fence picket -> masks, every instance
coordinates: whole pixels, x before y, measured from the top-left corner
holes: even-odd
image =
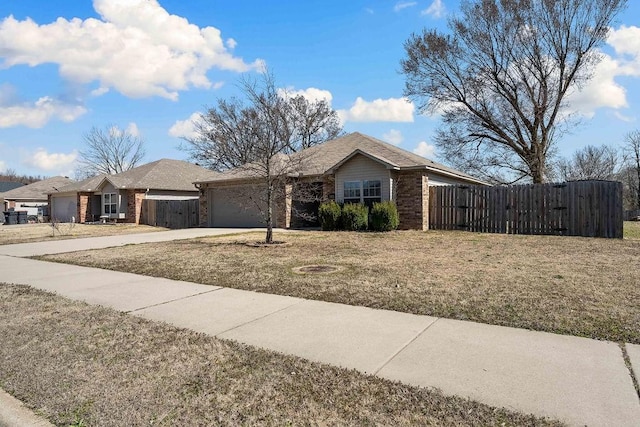
[[[623,222],[622,201],[622,184],[618,182],[604,181],[579,181],[559,184],[541,184],[510,186],[438,186],[430,188],[430,229],[453,230],[459,229],[480,232],[518,234],[546,234],[621,238]],[[147,216],[151,217],[151,207]],[[191,214],[182,216],[191,218]]]

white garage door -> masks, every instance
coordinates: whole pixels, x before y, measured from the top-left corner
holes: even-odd
[[[77,216],[77,199],[75,195],[71,196],[59,196],[51,198],[52,204],[50,208],[50,214],[51,218],[59,222],[71,222],[73,218]]]
[[[260,210],[248,199],[247,188],[238,186],[213,189],[209,190],[209,225],[213,227],[263,227],[264,225],[260,214]]]

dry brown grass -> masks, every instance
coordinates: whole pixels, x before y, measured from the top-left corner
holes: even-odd
[[[20,243],[27,243],[85,237],[94,237],[162,231],[168,230],[165,228],[145,225],[123,224],[78,224],[60,223],[57,231],[49,224],[7,225],[0,225],[0,245]]]
[[[494,408],[462,398],[444,396],[438,391],[416,388],[357,373],[263,350],[134,317],[109,309],[87,305],[23,286],[0,284],[0,386],[58,425],[110,426],[149,425],[449,425],[560,425],[558,423]]]
[[[261,235],[232,236],[221,238],[207,238],[121,248],[117,251],[102,250],[50,256],[46,259],[221,286],[406,312],[618,341],[640,343],[640,240],[622,240],[545,236],[501,235],[432,231],[426,232],[360,233],[336,232],[308,232],[276,236],[291,243],[285,247],[263,248],[248,247],[244,242],[257,240]],[[292,272],[293,267],[315,264],[334,264],[343,267],[342,272],[326,275],[299,275]]]
[[[624,222],[624,238],[627,239],[640,239],[640,221],[628,221]]]

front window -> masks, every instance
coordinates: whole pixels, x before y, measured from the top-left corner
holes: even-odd
[[[374,203],[378,203],[381,202],[381,180],[368,180],[363,182],[363,203],[371,209]]]
[[[104,214],[116,214],[117,212],[117,195],[114,193],[107,193],[103,195]]]
[[[344,181],[344,203],[361,203],[361,183],[358,181]]]
[[[375,202],[381,202],[381,180],[366,180],[364,181],[344,181],[344,195],[343,199],[344,203],[362,203],[371,208]]]

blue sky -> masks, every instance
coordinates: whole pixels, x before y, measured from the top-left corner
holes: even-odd
[[[345,130],[365,133],[445,163],[430,144],[439,118],[419,115],[413,105],[402,99],[404,77],[398,72],[404,52],[403,44],[410,34],[426,27],[445,30],[447,15],[458,11],[458,0],[392,1],[285,1],[271,2],[248,0],[224,1],[201,0],[0,0],[0,170],[11,168],[19,173],[45,175],[71,175],[85,133],[94,126],[114,125],[139,133],[146,141],[147,154],[144,162],[165,158],[186,159],[186,153],[179,150],[180,136],[189,134],[191,117],[217,100],[239,94],[236,84],[242,73],[256,73],[265,65],[274,73],[279,86],[313,97],[327,97],[343,119]],[[581,117],[581,123],[559,141],[558,151],[565,156],[588,144],[620,146],[626,133],[640,128],[640,2],[632,0],[628,9],[619,18],[603,51],[604,57],[590,84],[574,97],[572,107]]]

